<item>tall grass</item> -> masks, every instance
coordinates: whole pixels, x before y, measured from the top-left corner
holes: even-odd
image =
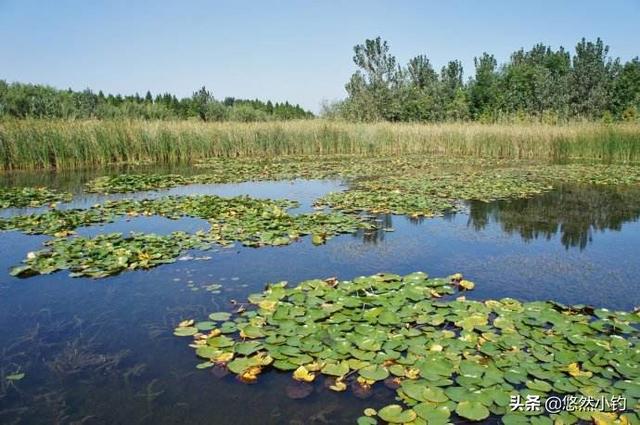
[[[640,161],[640,125],[580,123],[561,125],[452,123],[434,124],[350,123],[320,120],[255,123],[218,123],[147,121],[75,121],[50,120],[0,120],[0,166],[6,170],[52,168],[66,169],[103,166],[122,162],[183,163],[210,157],[259,157],[270,158],[289,155],[319,155],[332,154],[387,155],[418,154],[542,160],[565,160],[576,159],[611,162],[627,162]]]

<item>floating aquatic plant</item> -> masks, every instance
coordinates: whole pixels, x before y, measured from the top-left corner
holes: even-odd
[[[11,275],[25,277],[37,274],[47,274],[66,269],[72,270],[71,276],[105,277],[127,270],[146,269],[175,261],[183,251],[190,249],[208,249],[212,244],[225,245],[238,241],[244,245],[253,247],[286,245],[306,235],[312,234],[312,243],[321,244],[338,233],[351,233],[368,225],[356,217],[339,213],[311,213],[292,216],[280,207],[284,202],[253,201],[246,197],[233,198],[231,201],[216,197],[201,197],[197,200],[189,197],[178,200],[171,198],[165,203],[161,200],[154,205],[159,209],[144,210],[157,212],[168,205],[166,214],[177,214],[181,211],[189,211],[192,215],[210,218],[211,229],[190,234],[183,232],[175,232],[165,236],[136,233],[126,237],[119,233],[100,235],[94,238],[78,237],[67,238],[85,217],[92,223],[112,217],[111,213],[101,209],[50,212],[24,220],[14,217],[12,223],[31,229],[50,229],[56,238],[45,243],[45,249],[29,253],[21,266],[16,267],[11,271]],[[143,202],[134,205],[145,207]],[[132,203],[124,202],[128,207]],[[123,204],[115,203],[120,208]],[[174,202],[178,202],[179,209]]]
[[[640,184],[640,167],[621,165],[610,166],[573,164],[569,165],[533,165],[525,162],[412,156],[407,155],[395,158],[367,158],[348,156],[335,156],[296,158],[268,161],[256,159],[228,160],[213,159],[205,163],[207,173],[188,177],[174,174],[160,175],[123,175],[99,177],[88,184],[89,190],[107,193],[157,189],[195,183],[216,183],[255,180],[277,180],[297,178],[344,178],[352,181],[352,187],[347,191],[328,195],[317,201],[317,205],[328,205],[342,210],[380,212],[426,216],[438,215],[456,209],[458,200],[491,200],[530,197],[551,189],[556,182],[611,184]]]
[[[439,215],[456,209],[457,200],[475,200],[490,201],[499,199],[531,197],[552,188],[549,184],[531,179],[528,175],[518,171],[495,169],[493,170],[482,170],[450,172],[445,171],[423,174],[410,174],[394,177],[388,176],[354,182],[354,186],[345,192],[332,193],[318,200],[316,205],[327,205],[341,210],[352,211],[366,211],[377,213],[409,214],[415,216],[430,216]]]
[[[87,184],[87,190],[92,192],[109,193],[164,189],[181,185],[200,183],[221,183],[262,180],[280,180],[300,178],[312,179],[340,178],[365,180],[381,177],[406,177],[434,179],[446,174],[463,175],[469,171],[476,177],[491,178],[494,170],[503,170],[515,177],[546,184],[558,181],[577,183],[616,184],[640,184],[640,167],[627,165],[573,164],[551,165],[513,160],[505,160],[474,158],[459,158],[405,154],[400,156],[380,156],[372,157],[348,155],[333,155],[290,157],[268,160],[260,158],[248,158],[230,159],[212,158],[195,165],[207,172],[202,174],[187,176],[172,174],[157,175],[125,174],[98,177]],[[468,184],[472,179],[466,178]]]
[[[228,198],[211,195],[196,195],[194,196],[168,196],[155,199],[147,199],[139,200],[131,199],[113,200],[98,204],[86,209],[51,210],[43,213],[24,215],[18,215],[6,218],[0,218],[0,230],[18,230],[30,234],[45,234],[55,236],[69,234],[78,227],[111,222],[119,217],[131,217],[156,215],[174,219],[188,216],[217,221],[223,221],[231,217],[238,218],[265,216],[267,218],[277,215],[286,215],[283,210],[297,206],[296,202],[288,200],[257,199],[246,196],[240,196]]]
[[[283,200],[255,199],[245,196],[226,198],[213,195],[200,195],[198,196],[169,196],[156,199],[108,201],[88,209],[52,210],[44,213],[0,218],[0,230],[18,230],[31,234],[45,234],[57,237],[65,237],[73,234],[78,227],[110,222],[119,217],[129,217],[157,215],[173,219],[184,217],[194,217],[208,220],[211,225],[210,230],[197,234],[204,240],[224,245],[239,241],[248,246],[279,245],[287,244],[301,236],[313,234],[313,242],[318,244],[338,233],[350,233],[369,225],[355,216],[334,212],[320,212],[290,215],[285,209],[298,205],[295,201]]]
[[[71,270],[70,276],[75,277],[83,276],[97,278],[105,277],[119,273],[125,270],[146,269],[162,264],[174,262],[183,250],[197,248],[201,249],[209,247],[199,238],[181,231],[164,236],[149,234],[133,233],[127,237],[119,233],[99,235],[94,238],[77,237],[52,240],[46,243],[46,249],[29,253],[24,261],[24,265],[13,268],[11,274],[15,276],[26,277],[38,274],[48,274],[61,270]]]
[[[181,185],[189,184],[190,180],[188,178],[175,174],[119,174],[115,176],[104,176],[98,177],[90,181],[86,185],[86,191],[91,192],[108,194],[111,193],[121,193],[165,189]]]
[[[8,208],[13,207],[17,208],[30,207],[37,207],[58,202],[66,202],[72,200],[72,194],[65,192],[60,192],[43,187],[0,187],[0,208]]]
[[[396,389],[397,402],[379,409],[366,409],[358,424],[374,424],[379,419],[388,423],[447,424],[454,415],[472,421],[484,420],[491,415],[500,416],[506,424],[573,423],[580,419],[604,423],[636,423],[640,419],[632,412],[640,407],[640,351],[638,347],[640,316],[638,312],[618,312],[581,306],[567,306],[553,302],[521,302],[511,299],[475,301],[447,296],[473,288],[473,284],[458,274],[445,278],[431,278],[417,271],[408,275],[380,274],[346,281],[313,279],[290,288],[285,281],[268,285],[264,292],[250,295],[248,300],[253,309],[242,305],[236,313],[218,312],[210,314],[210,322],[182,321],[175,330],[176,335],[190,337],[197,356],[203,360],[197,367],[204,368],[225,366],[242,381],[252,383],[269,368],[290,371],[294,380],[310,385],[321,376],[328,380],[332,390],[365,389],[383,381]],[[621,396],[626,398],[628,410],[624,412],[562,412],[545,416],[543,411],[528,412],[509,409],[511,396],[545,396],[554,395]]]

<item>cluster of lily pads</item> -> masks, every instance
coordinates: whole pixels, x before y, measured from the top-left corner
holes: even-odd
[[[434,173],[412,174],[396,177],[387,176],[379,178],[358,180],[349,191],[329,194],[316,201],[316,205],[327,205],[343,211],[366,211],[374,213],[383,213],[406,214],[414,216],[435,216],[456,209],[459,200],[481,200],[486,202],[501,199],[531,197],[551,189],[549,184],[531,179],[521,172],[512,170],[493,169],[489,170],[461,171],[439,171]]]
[[[13,207],[17,208],[30,207],[37,207],[58,202],[66,202],[72,200],[72,194],[65,192],[60,192],[43,187],[0,187],[0,208],[8,208]]]
[[[153,190],[166,189],[182,185],[224,183],[251,181],[282,180],[300,178],[315,178],[320,179],[340,175],[340,170],[351,169],[351,167],[345,168],[345,158],[329,158],[313,160],[309,158],[288,158],[284,160],[269,161],[257,159],[241,159],[229,160],[213,159],[198,166],[206,169],[206,173],[187,176],[176,174],[122,174],[97,177],[86,184],[87,192],[104,193],[122,193]],[[356,165],[355,161],[348,163],[352,166]]]
[[[188,178],[177,174],[119,174],[114,176],[101,176],[89,181],[86,185],[87,192],[108,194],[113,193],[123,193],[153,190],[166,189],[191,183]]]
[[[30,253],[24,261],[24,265],[14,268],[12,274],[18,276],[50,273],[64,269],[70,269],[73,276],[105,277],[128,269],[147,268],[173,261],[186,249],[203,249],[215,244],[225,246],[238,241],[244,245],[252,247],[286,245],[306,235],[311,235],[312,244],[321,244],[338,233],[352,233],[359,229],[372,226],[356,216],[335,212],[317,212],[293,215],[288,213],[287,209],[298,205],[295,201],[283,200],[255,199],[245,196],[226,198],[213,195],[172,196],[155,199],[137,200],[127,199],[107,202],[88,209],[52,210],[38,214],[0,218],[0,230],[18,230],[31,234],[47,234],[56,238],[46,243],[46,249]],[[192,234],[176,232],[166,236],[136,234],[126,237],[121,234],[100,235],[95,238],[71,237],[78,227],[109,222],[119,217],[133,217],[156,215],[175,219],[186,216],[206,219],[210,224],[210,229]]]
[[[174,330],[174,335],[193,338],[190,345],[202,361],[196,368],[226,368],[249,384],[270,368],[291,372],[294,380],[305,386],[321,380],[332,390],[340,392],[350,389],[361,396],[382,383],[396,391],[397,402],[377,409],[366,409],[358,424],[374,424],[378,422],[438,425],[452,422],[455,416],[477,422],[494,414],[507,424],[571,424],[581,420],[620,424],[637,423],[640,419],[635,413],[640,407],[640,381],[639,312],[617,312],[580,306],[567,306],[552,302],[522,302],[512,299],[477,301],[445,296],[473,288],[474,284],[458,274],[445,278],[429,278],[425,273],[415,272],[408,275],[380,274],[346,281],[313,279],[290,288],[285,281],[268,285],[264,291],[248,296],[249,304],[239,306],[235,312],[215,312],[204,321],[184,320]],[[552,395],[582,395],[595,398],[621,396],[626,398],[627,412],[567,411],[548,415],[542,410],[511,410],[511,396],[539,396],[543,399]]]
[[[556,182],[611,184],[640,184],[640,167],[621,165],[542,165],[523,162],[414,156],[404,156],[396,158],[368,158],[348,156],[329,156],[325,157],[288,158],[271,161],[242,159],[232,160],[213,159],[199,165],[208,173],[186,177],[174,174],[145,176],[141,175],[124,175],[100,177],[88,183],[89,190],[107,193],[158,189],[193,183],[216,183],[255,180],[277,180],[299,178],[343,178],[351,181],[351,188],[344,192],[330,194],[317,201],[317,205],[327,205],[346,211],[361,211],[406,214],[414,216],[432,216],[455,210],[460,200],[476,200],[489,201],[499,199],[531,197],[545,191],[551,190]]]
[[[528,168],[530,172],[549,182],[579,183],[601,185],[636,185],[640,184],[640,166],[636,165],[606,164],[562,164],[564,165],[542,166],[543,165],[532,166]]]
[[[345,211],[365,211],[375,213],[389,213],[431,217],[455,210],[459,207],[459,200],[477,200],[486,202],[503,199],[529,198],[553,189],[556,183],[579,183],[609,185],[640,185],[640,167],[617,165],[557,165],[533,166],[526,164],[503,164],[499,166],[464,168],[450,163],[445,167],[419,167],[412,169],[404,169],[396,173],[357,179],[353,181],[351,188],[347,191],[329,194],[316,201],[316,205],[328,206]]]
[[[189,176],[174,174],[124,174],[100,177],[87,183],[87,191],[107,193],[163,189],[185,184],[233,182],[237,181],[340,177],[351,180],[351,187],[343,192],[329,194],[314,202],[317,207],[329,206],[339,211],[291,215],[285,210],[298,204],[285,200],[259,200],[246,197],[224,198],[212,195],[192,196],[167,196],[156,199],[108,201],[87,209],[60,210],[53,208],[43,213],[0,218],[0,230],[16,230],[31,234],[46,234],[56,238],[43,250],[32,253],[14,273],[21,276],[64,269],[78,270],[87,265],[75,252],[80,253],[83,247],[100,246],[103,242],[116,243],[125,250],[136,243],[139,236],[107,235],[104,239],[76,238],[72,241],[56,240],[74,235],[77,227],[108,223],[118,218],[145,215],[155,215],[169,218],[194,217],[210,221],[210,229],[185,236],[171,242],[172,236],[148,235],[164,242],[158,253],[163,261],[172,261],[181,249],[212,244],[227,245],[237,241],[247,246],[282,245],[290,243],[302,236],[311,234],[313,244],[320,244],[338,233],[348,233],[371,225],[365,222],[359,212],[405,214],[413,216],[434,216],[458,209],[461,200],[486,200],[528,198],[552,189],[555,182],[578,182],[602,184],[640,184],[640,168],[622,165],[611,166],[591,165],[534,165],[524,162],[408,156],[393,158],[367,158],[351,156],[324,156],[272,160],[241,159],[235,160],[214,159],[199,164],[207,173]],[[70,195],[41,188],[33,189],[0,189],[0,206],[32,206],[69,199]],[[99,261],[87,259],[88,272],[72,272],[98,277],[123,269],[140,267],[134,257],[125,261],[121,257],[106,253],[102,258],[102,270]],[[141,263],[151,267],[155,262]]]
[[[242,218],[257,219],[263,216],[267,218],[286,215],[286,209],[298,206],[296,202],[288,200],[255,199],[245,196],[227,198],[214,195],[195,195],[193,196],[168,196],[155,199],[146,199],[140,200],[132,199],[112,200],[97,204],[87,209],[70,209],[64,210],[52,209],[45,212],[27,215],[18,215],[0,219],[0,230],[17,230],[29,234],[44,234],[59,237],[69,234],[79,227],[91,225],[109,223],[120,217],[150,216],[155,215],[173,219],[184,217],[193,217],[216,221],[223,221],[233,218]]]
[[[94,238],[79,237],[54,239],[45,243],[46,248],[42,250],[28,253],[23,265],[15,267],[9,272],[14,276],[26,277],[39,274],[48,274],[61,270],[71,270],[70,277],[84,277],[101,278],[116,274],[126,270],[146,269],[163,264],[174,262],[185,249],[205,249],[209,246],[194,235],[183,232],[174,232],[169,235],[163,236],[152,234],[133,233],[126,237],[119,233],[115,233],[99,235]]]
[[[228,183],[234,182],[303,179],[354,178],[371,176],[394,175],[423,169],[428,170],[451,167],[470,166],[495,167],[504,166],[505,162],[470,158],[463,161],[458,159],[442,158],[435,159],[422,156],[405,156],[393,158],[367,157],[348,155],[331,155],[327,156],[291,157],[270,160],[250,158],[226,159],[215,158],[196,164],[197,167],[203,169],[206,173],[187,176],[176,174],[121,174],[97,177],[86,184],[86,191],[100,193],[121,193],[165,189],[182,185],[195,184]]]

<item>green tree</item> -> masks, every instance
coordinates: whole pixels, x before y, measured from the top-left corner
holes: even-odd
[[[484,52],[481,57],[474,58],[474,63],[476,70],[475,78],[471,84],[470,90],[470,109],[473,116],[478,117],[483,114],[492,113],[497,106],[498,90],[498,85],[497,62],[494,56]]]
[[[191,109],[195,116],[199,117],[203,121],[208,121],[207,117],[208,105],[214,100],[212,94],[207,90],[205,86],[202,86],[198,91],[194,92],[191,98]]]
[[[438,79],[437,73],[434,70],[428,58],[424,55],[420,55],[413,58],[408,62],[407,69],[411,85],[416,88],[422,90],[428,90],[432,89],[436,86]]]
[[[627,115],[624,120],[632,120],[634,112],[640,109],[640,59],[636,57],[623,65],[617,74],[613,84],[612,97],[612,110],[617,116],[622,117],[626,110]]]
[[[569,90],[569,76],[571,69],[570,55],[561,48],[557,51],[553,51],[550,47],[538,44],[528,51],[521,49],[512,54],[510,60],[505,66],[501,77],[499,93],[501,94],[500,109],[508,113],[521,112],[541,118],[546,111],[552,111],[557,114],[568,115]]]
[[[354,50],[353,62],[362,70],[355,73],[345,88],[358,107],[363,106],[367,102],[373,102],[372,110],[357,114],[359,119],[376,119],[397,120],[399,113],[399,101],[397,97],[401,82],[401,71],[398,66],[395,56],[391,55],[388,43],[378,37],[374,39],[367,39],[364,44],[355,45]]]
[[[458,108],[453,106],[454,102],[460,102],[463,97],[467,96],[460,92],[465,90],[463,82],[463,67],[461,61],[456,60],[449,61],[447,65],[441,69],[441,73],[438,97],[433,117],[439,120],[456,119],[457,113],[453,114],[451,113]]]
[[[605,45],[599,37],[595,42],[587,41],[583,38],[576,46],[576,52],[573,58],[573,66],[571,76],[572,109],[577,116],[592,118],[600,117],[609,106],[611,83],[611,77],[612,61],[608,58],[609,46]]]

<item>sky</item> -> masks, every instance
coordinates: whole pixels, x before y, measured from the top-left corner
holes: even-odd
[[[627,60],[640,54],[640,0],[578,1],[563,0],[509,1],[486,0],[414,1],[407,0],[283,1],[111,0],[0,0],[0,79],[45,84],[60,88],[85,89],[122,94],[171,92],[182,98],[204,85],[219,99],[229,96],[298,103],[315,112],[323,100],[333,101],[345,97],[344,85],[355,70],[352,60],[353,46],[369,38],[381,37],[389,42],[392,52],[402,64],[415,55],[426,54],[437,69],[453,59],[462,59],[466,77],[474,74],[473,58],[486,51],[495,55],[499,63],[507,60],[511,52],[541,42],[556,47],[573,48],[580,38],[594,39],[600,37],[611,46],[610,55]]]

